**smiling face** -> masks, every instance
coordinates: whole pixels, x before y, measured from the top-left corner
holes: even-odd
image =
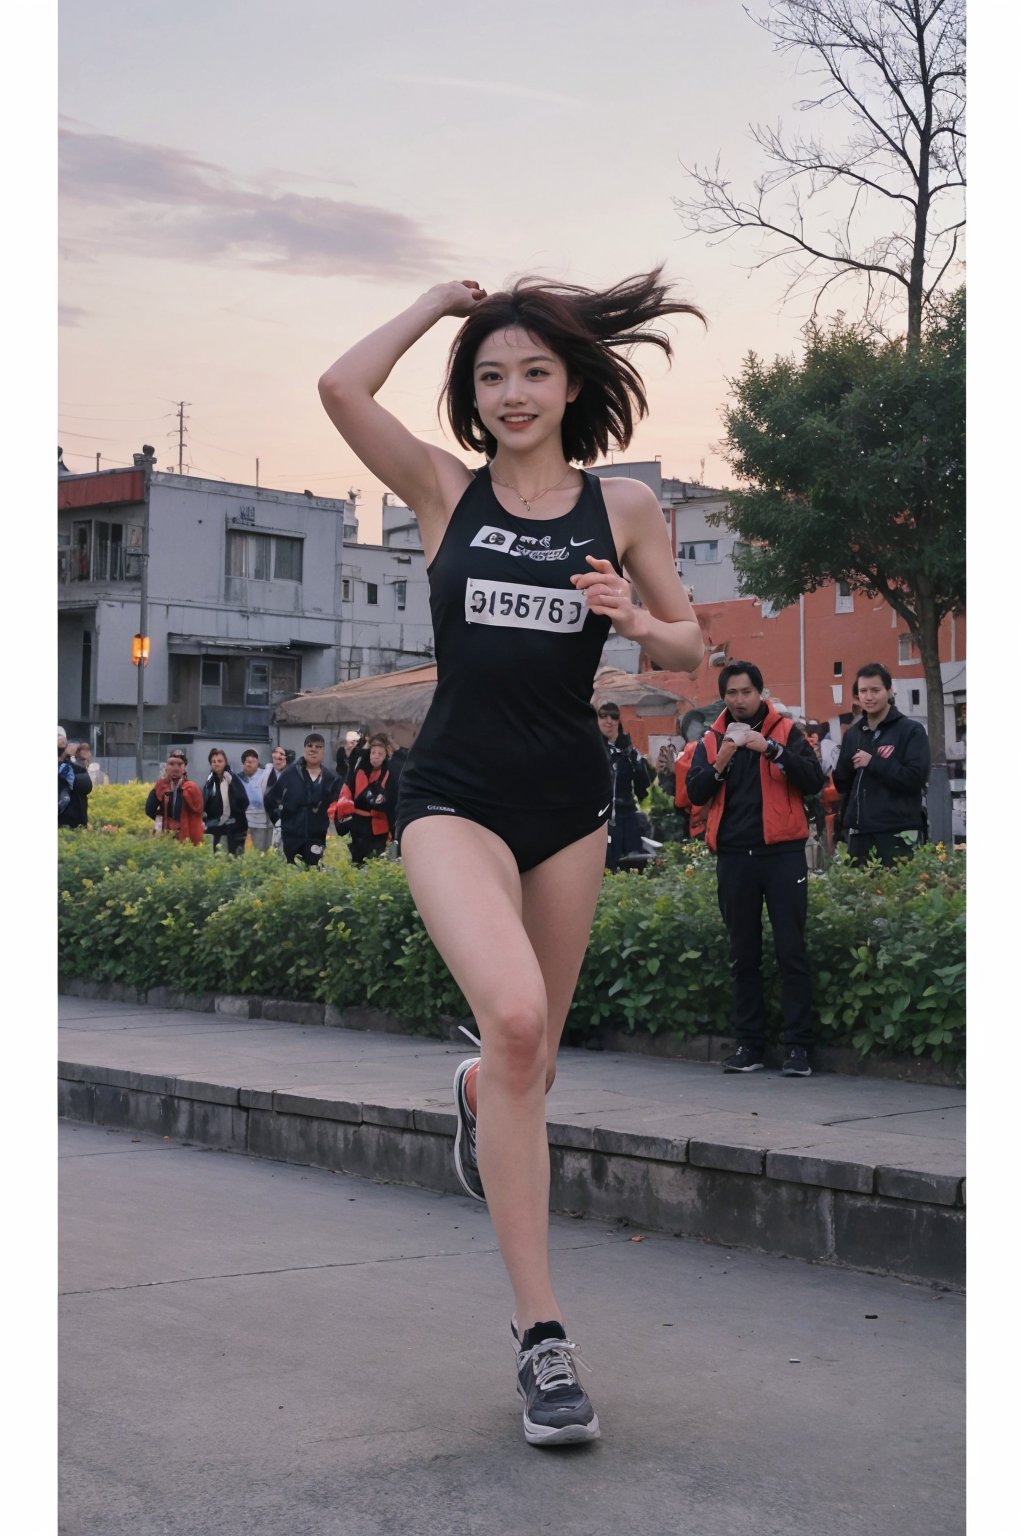
[[[603,706],[598,711],[598,723],[601,733],[607,740],[614,741],[617,737],[620,726],[620,717],[618,713],[612,713],[607,707]]]
[[[857,691],[860,704],[871,720],[885,714],[888,708],[888,692],[882,679],[876,676],[860,676],[857,680]]]
[[[496,331],[481,344],[474,365],[474,384],[477,409],[481,421],[501,449],[534,448],[557,431],[561,442],[561,424],[566,405],[577,397],[580,385],[569,380],[565,365],[541,339],[517,327]]]
[[[286,756],[283,747],[275,747],[271,753],[271,761],[275,769],[278,773],[282,772],[286,765]]]

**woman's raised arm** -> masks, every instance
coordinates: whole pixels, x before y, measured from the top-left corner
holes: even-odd
[[[424,443],[373,398],[384,384],[397,361],[444,316],[465,317],[486,294],[473,280],[437,284],[401,313],[358,342],[325,371],[319,381],[319,396],[332,423],[367,468],[421,516],[448,515],[453,491],[458,495],[470,472],[453,454]]]

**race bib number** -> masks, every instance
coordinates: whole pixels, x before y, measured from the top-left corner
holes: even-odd
[[[559,633],[578,633],[583,629],[587,615],[587,608],[582,596],[571,589],[556,589],[517,583],[512,585],[499,582],[468,578],[466,586],[465,615],[467,623]]]

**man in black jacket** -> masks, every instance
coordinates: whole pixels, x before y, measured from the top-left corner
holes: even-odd
[[[833,773],[834,786],[845,798],[844,824],[852,864],[862,866],[873,856],[889,867],[898,859],[909,858],[919,838],[922,822],[922,794],[928,783],[931,768],[928,738],[922,725],[902,715],[890,701],[891,674],[881,663],[869,663],[858,670],[855,687],[863,715],[847,729]]]
[[[826,780],[821,765],[802,732],[766,698],[762,674],[752,662],[734,661],[723,668],[718,685],[725,708],[697,745],[684,785],[694,806],[708,805],[707,845],[717,853],[718,898],[729,935],[734,998],[733,1023],[738,1048],[722,1063],[725,1072],[752,1072],[764,1067],[766,1026],[762,976],[762,906],[766,904],[782,983],[783,1039],[783,1075],[805,1077],[811,1074],[809,1049],[813,1041],[810,973],[804,938],[807,910],[807,866],[805,848],[809,826],[803,797],[820,792]]]
[[[615,871],[627,855],[643,852],[642,839],[643,824],[636,800],[647,794],[653,775],[648,764],[633,745],[630,736],[622,730],[619,706],[611,701],[605,701],[598,706],[597,717],[609,762],[610,778],[611,817],[608,823],[608,842],[606,856],[606,868]]]
[[[265,794],[264,803],[269,817],[280,822],[282,847],[287,861],[293,864],[298,857],[309,868],[321,864],[329,826],[328,807],[338,798],[342,785],[340,777],[324,766],[325,741],[322,735],[312,732],[304,740],[303,757],[284,770]]]

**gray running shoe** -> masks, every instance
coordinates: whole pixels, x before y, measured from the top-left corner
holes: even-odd
[[[454,1146],[454,1165],[457,1176],[467,1194],[482,1202],[486,1200],[476,1158],[476,1118],[469,1106],[465,1088],[466,1078],[470,1070],[477,1066],[480,1058],[474,1057],[462,1061],[456,1070],[453,1087],[458,1123]]]
[[[598,1418],[587,1394],[579,1382],[574,1355],[586,1366],[576,1344],[568,1339],[561,1323],[547,1322],[537,1324],[526,1332],[517,1350],[517,1388],[524,1401],[523,1422],[525,1437],[529,1444],[543,1446],[595,1440],[600,1437]]]

